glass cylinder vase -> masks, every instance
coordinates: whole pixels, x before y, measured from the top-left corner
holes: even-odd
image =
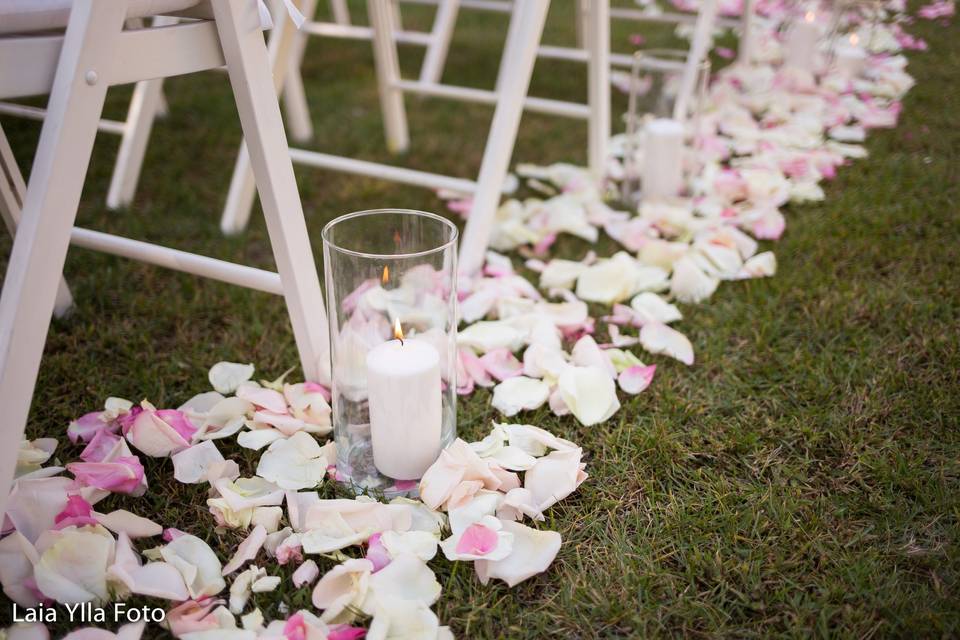
[[[456,436],[457,227],[443,217],[422,211],[384,209],[349,213],[328,223],[322,232],[332,362],[332,403],[338,479],[359,492],[381,493],[387,497],[415,494],[419,478]]]

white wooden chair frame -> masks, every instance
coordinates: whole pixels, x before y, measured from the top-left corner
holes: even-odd
[[[589,0],[576,0],[578,5],[576,28],[577,28],[577,47],[541,45],[538,50],[538,57],[587,62],[588,54],[585,48],[584,27],[589,11]],[[647,13],[640,9],[617,7],[610,7],[609,18],[635,21],[673,24],[694,23],[697,19],[697,14],[678,12],[666,12],[658,14]],[[745,0],[743,13],[741,19],[718,17],[715,24],[732,29],[740,28],[741,35],[750,33],[756,0]],[[445,53],[449,45],[450,33],[437,34],[436,29],[428,46],[428,58],[432,54],[431,49],[437,48],[431,79],[438,80],[444,63]],[[460,8],[509,13],[515,5],[512,0],[459,0]],[[628,54],[621,54],[610,52],[609,59],[611,66],[632,67],[632,56]],[[442,5],[448,0],[403,0],[406,4]],[[743,61],[745,52],[742,46],[737,57]],[[332,4],[343,0],[331,0]],[[349,22],[349,14],[343,19]]]
[[[368,0],[380,98],[388,149],[400,153],[410,146],[403,95],[411,93],[496,105],[478,177],[475,181],[299,149],[290,149],[294,162],[325,169],[342,171],[435,189],[455,191],[474,195],[460,250],[461,273],[472,274],[481,267],[492,232],[494,219],[506,179],[523,108],[557,115],[586,119],[589,124],[589,164],[599,177],[604,173],[610,129],[609,40],[608,0],[595,0],[591,5],[588,40],[590,53],[588,105],[526,96],[550,0],[526,0],[513,10],[495,91],[402,79],[398,65],[396,15],[392,0]],[[241,147],[221,224],[222,231],[229,234],[240,232],[247,224],[252,204],[252,187],[246,153]],[[292,42],[275,44],[277,50],[286,50],[291,62],[281,68],[284,73],[298,68],[296,56],[302,54],[301,40],[312,32],[308,24],[306,29],[294,35]],[[459,0],[445,0],[435,22],[450,32]],[[306,15],[313,15],[317,0],[302,0],[301,8]],[[275,76],[277,88],[286,85],[285,77]],[[309,121],[309,116],[305,113],[291,120]],[[271,48],[275,38],[284,34],[271,34]]]
[[[166,114],[167,107],[161,88],[163,79],[153,79],[136,82],[125,119],[120,121],[101,118],[98,124],[99,131],[120,136],[121,140],[108,191],[106,202],[107,207],[113,210],[127,206],[132,202],[138,182],[151,130],[155,120]],[[42,121],[46,114],[46,109],[10,102],[0,102],[0,114]],[[169,25],[176,22],[176,18],[168,16],[156,16],[150,24],[156,27]],[[134,26],[143,26],[142,21],[136,18]]]
[[[69,243],[284,296],[306,379],[325,381],[329,375],[329,346],[324,305],[271,76],[271,61],[263,42],[256,2],[249,0],[211,0],[198,8],[205,18],[163,27],[124,30],[127,2],[119,0],[74,0],[66,32],[61,35],[0,36],[0,98],[50,94],[48,107],[28,184],[24,185],[7,152],[0,176],[8,186],[3,202],[20,204],[8,217],[19,221],[0,300],[0,405],[6,410],[3,428],[4,447],[0,455],[0,513],[9,491],[54,304]],[[222,67],[227,68],[261,198],[278,274],[73,226],[106,92],[110,86]]]

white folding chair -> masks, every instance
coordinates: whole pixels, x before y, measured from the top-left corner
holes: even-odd
[[[141,170],[151,129],[155,120],[166,113],[166,103],[161,89],[162,79],[152,79],[136,83],[125,118],[121,121],[101,118],[98,127],[101,132],[119,135],[121,140],[105,204],[110,209],[117,209],[128,205],[132,202]],[[45,109],[12,102],[0,102],[0,114],[42,121],[46,113]],[[164,26],[172,23],[177,19],[166,16],[156,16],[150,23],[154,26]],[[133,19],[128,22],[134,28],[142,26],[143,20]]]
[[[0,513],[10,486],[69,243],[284,296],[306,378],[327,381],[329,374],[329,346],[323,300],[271,76],[271,61],[264,45],[256,0],[13,0],[0,0],[0,99],[49,94],[48,106],[29,180],[22,198],[8,198],[22,207],[0,301],[0,406],[4,406],[3,445],[0,455]],[[73,226],[106,92],[110,86],[207,70],[226,65],[264,211],[278,274]],[[126,18],[186,10],[191,18],[170,26],[124,29]],[[19,181],[16,165],[5,159],[0,174],[10,185]],[[47,31],[65,26],[63,33]]]
[[[526,96],[550,0],[525,0],[512,10],[509,32],[502,56],[496,90],[486,90],[442,84],[424,80],[405,80],[400,76],[396,43],[401,40],[395,22],[397,14],[393,0],[368,0],[368,5],[381,106],[388,149],[397,153],[408,149],[409,139],[403,96],[405,92],[496,105],[478,177],[475,181],[299,149],[290,149],[294,161],[316,167],[374,177],[430,188],[474,194],[473,202],[461,244],[460,259],[461,271],[469,275],[480,268],[491,236],[493,222],[506,179],[523,108],[557,115],[585,119],[590,123],[589,162],[598,176],[602,176],[610,131],[609,100],[609,66],[606,59],[609,49],[608,0],[594,0],[591,4],[589,43],[591,59],[587,105]],[[241,147],[221,224],[222,231],[229,234],[239,233],[247,225],[252,204],[252,187],[246,153]],[[460,0],[444,0],[434,22],[449,31]],[[298,53],[297,45],[273,41],[285,35],[277,32],[271,36],[271,48],[287,52],[287,59]],[[302,0],[301,8],[306,15],[313,15],[317,0]],[[283,76],[274,76],[277,87],[283,86],[286,80]],[[309,22],[303,26],[305,34],[316,33]],[[285,74],[296,65],[290,64],[280,70]]]

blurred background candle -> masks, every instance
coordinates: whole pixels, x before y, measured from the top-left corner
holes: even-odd
[[[666,117],[650,120],[644,127],[642,189],[642,196],[644,200],[678,196],[683,186],[684,127],[680,122]]]
[[[788,31],[784,48],[784,61],[786,66],[809,71],[813,71],[818,50],[820,35],[820,30],[816,23],[816,13],[812,11],[807,11],[802,18],[794,21]]]
[[[851,77],[858,76],[863,70],[866,63],[867,55],[865,50],[858,45],[859,37],[856,33],[850,35],[849,39],[838,45],[835,51],[835,65],[838,72]]]
[[[439,455],[441,447],[441,425],[442,421],[440,357],[437,349],[427,342],[419,340],[404,340],[399,318],[394,329],[396,339],[380,344],[369,351],[366,358],[370,424],[374,464],[381,474],[397,480],[418,480]]]

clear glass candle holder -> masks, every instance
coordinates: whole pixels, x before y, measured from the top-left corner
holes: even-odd
[[[434,214],[411,210],[385,209],[346,214],[328,223],[322,232],[332,363],[332,401],[334,434],[337,451],[337,478],[358,492],[381,493],[386,496],[414,495],[420,477],[456,435],[457,228],[450,221]]]
[[[693,91],[683,114],[675,114],[676,104],[687,62],[688,51],[679,49],[652,49],[638,51],[634,55],[626,116],[626,132],[624,150],[624,179],[622,183],[622,196],[625,202],[637,204],[644,195],[637,187],[651,193],[656,192],[655,197],[665,197],[658,185],[643,185],[644,165],[648,156],[655,156],[653,160],[665,173],[677,173],[670,168],[678,162],[683,169],[677,191],[682,190],[689,177],[689,151],[695,147],[700,134],[701,114],[707,99],[711,66],[707,58],[697,65]],[[671,128],[670,120],[680,127],[681,148],[677,149],[659,134]],[[651,176],[648,171],[647,180],[661,182],[661,176]],[[653,121],[657,121],[652,132],[647,130]],[[678,181],[675,176],[667,180],[672,184]]]

